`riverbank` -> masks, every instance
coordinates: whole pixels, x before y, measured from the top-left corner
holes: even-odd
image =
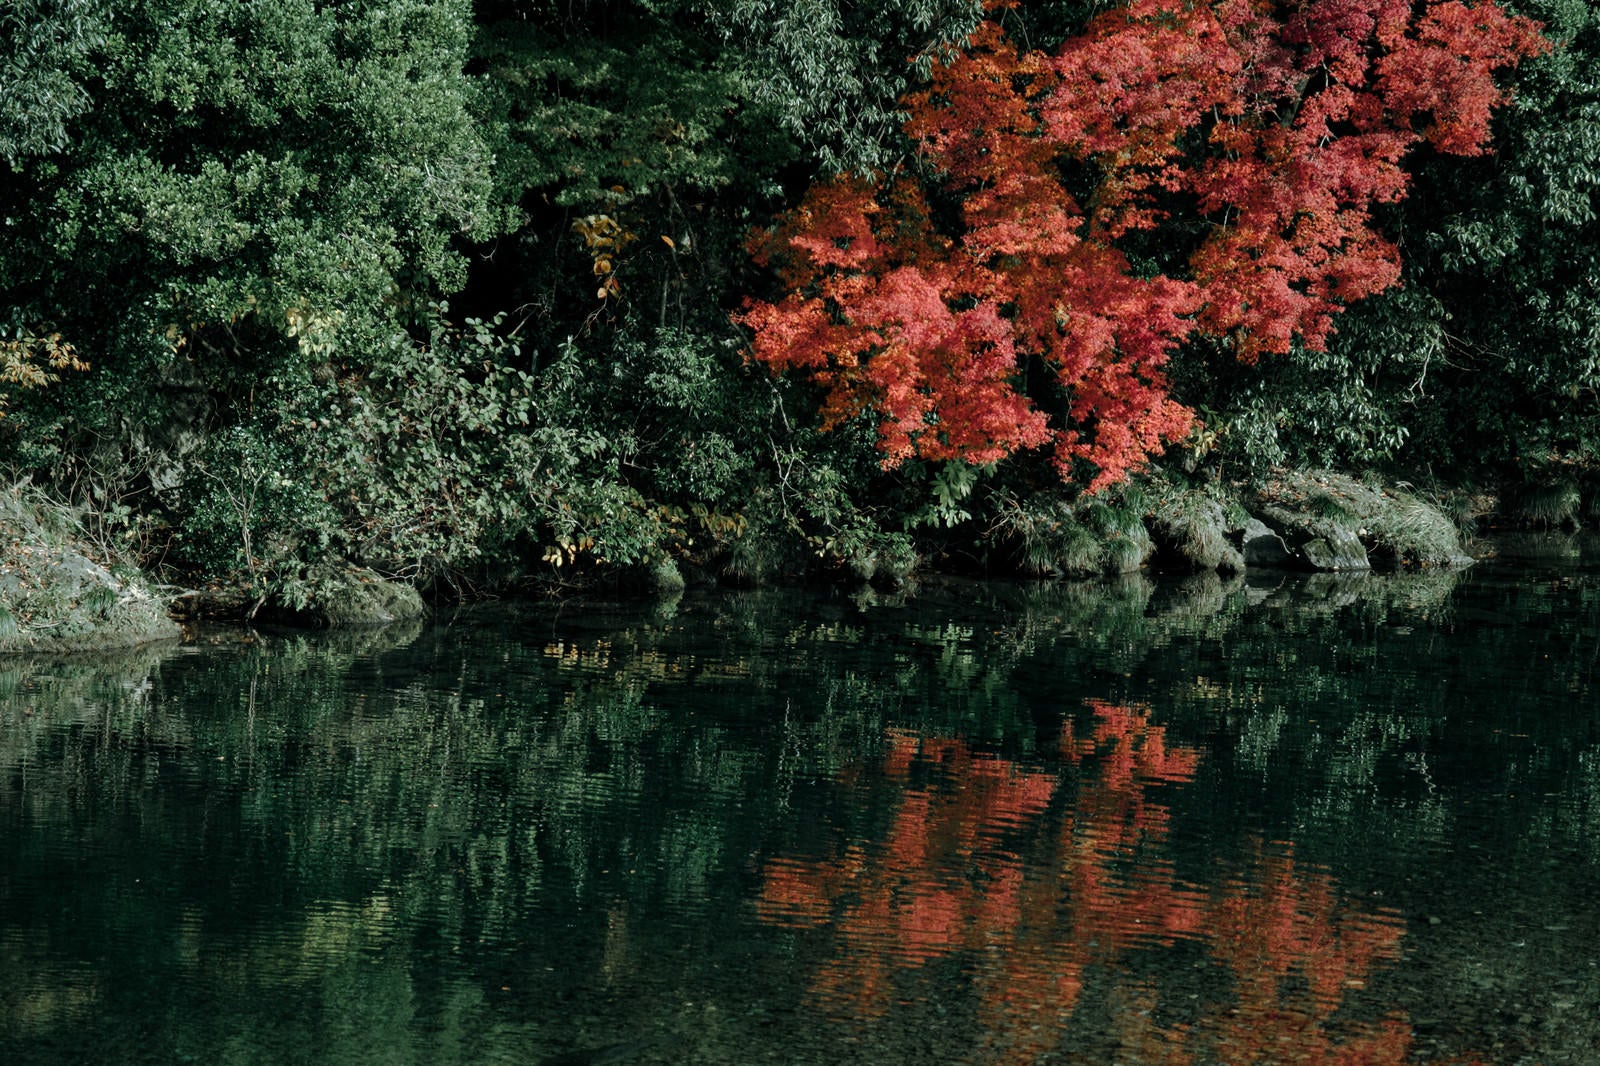
[[[815,580],[893,591],[930,572],[1009,578],[1075,580],[1153,570],[1233,575],[1258,570],[1344,573],[1458,567],[1473,561],[1459,524],[1475,512],[1472,506],[1445,507],[1394,483],[1324,471],[1282,471],[1256,484],[1192,484],[1153,474],[1103,496],[1072,501],[1044,495],[1016,503],[966,541],[950,530],[869,533],[838,544],[786,544],[768,539],[759,526],[696,550],[690,545],[645,565],[545,568],[496,564],[468,581],[421,583],[390,579],[371,567],[333,562],[316,568],[299,587],[315,590],[292,601],[224,585],[198,589],[164,585],[91,541],[77,517],[32,490],[18,486],[0,494],[0,538],[9,546],[0,569],[0,651],[77,651],[131,646],[180,636],[179,622],[217,621],[309,628],[376,626],[423,617],[428,604],[486,596],[554,598],[598,591],[640,597],[670,597],[688,586],[751,585]]]
[[[31,650],[65,653],[127,647],[180,637],[180,627],[169,615],[169,601],[147,576],[108,557],[109,553],[94,549],[73,515],[21,486],[0,491],[0,654]]]

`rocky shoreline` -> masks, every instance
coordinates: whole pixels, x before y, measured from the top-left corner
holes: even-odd
[[[1403,568],[1461,567],[1473,562],[1454,517],[1402,487],[1330,472],[1285,471],[1252,486],[1194,488],[1158,483],[1146,494],[1141,515],[1121,527],[1105,523],[1093,534],[1064,512],[1077,537],[1043,538],[1017,577],[1079,578],[1144,569],[1237,574],[1256,569],[1340,573]],[[259,600],[233,589],[194,590],[167,586],[95,549],[72,515],[23,487],[0,491],[0,654],[98,651],[181,638],[181,622],[206,619],[307,628],[376,626],[420,618],[429,610],[421,589],[367,568],[329,564],[316,576],[320,595],[312,602],[294,605]],[[918,570],[941,570],[940,562],[905,553],[905,559],[842,568],[840,580],[894,586]],[[663,568],[679,575],[677,564],[665,559],[634,585],[642,595],[681,591],[683,580],[662,581]],[[714,569],[684,564],[698,582],[721,581]]]

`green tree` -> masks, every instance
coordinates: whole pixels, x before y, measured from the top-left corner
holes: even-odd
[[[195,0],[120,1],[108,5],[104,35],[85,53],[97,71],[53,155],[19,159],[0,180],[6,248],[0,259],[0,322],[52,322],[100,371],[68,401],[84,430],[128,437],[138,432],[140,394],[201,386],[219,395],[223,416],[273,373],[294,371],[336,350],[356,364],[367,337],[406,317],[413,294],[459,287],[465,272],[457,241],[490,232],[488,154],[467,111],[473,87],[462,71],[471,30],[466,1],[320,4],[307,0],[212,3]]]
[[[498,194],[521,213],[516,237],[495,247],[494,258],[474,280],[480,298],[523,306],[552,337],[629,318],[661,327],[699,323],[725,329],[724,315],[744,285],[739,242],[748,228],[776,207],[789,187],[843,168],[881,166],[903,150],[896,103],[936,53],[965,37],[979,13],[975,0],[898,0],[867,6],[824,0],[780,4],[769,0],[616,0],[575,4],[539,0],[479,3],[475,66],[483,75],[484,124],[494,142]]]
[[[0,161],[14,168],[24,159],[63,149],[67,143],[67,124],[90,107],[90,96],[83,84],[91,69],[88,56],[105,42],[106,0],[5,0],[0,6],[0,98],[6,102],[0,110]]]
[[[866,436],[820,438],[785,413],[810,406],[762,372],[742,367],[728,314],[757,280],[741,247],[748,231],[812,178],[846,165],[883,166],[904,150],[896,101],[920,79],[918,63],[965,36],[979,14],[973,0],[898,0],[871,6],[824,0],[782,5],[765,0],[619,0],[578,3],[480,2],[473,70],[482,75],[481,116],[495,153],[497,196],[516,211],[515,230],[485,249],[457,306],[486,320],[506,310],[502,331],[522,343],[539,375],[540,410],[534,432],[550,442],[541,499],[543,556],[571,557],[573,547],[616,561],[692,546],[691,555],[720,552],[728,508],[739,506],[763,537],[814,536],[818,548],[869,538],[858,513],[877,488]],[[734,566],[750,577],[772,569],[772,552]]]
[[[60,70],[80,75],[50,124],[35,120],[0,178],[0,339],[55,338],[94,368],[50,389],[15,395],[0,445],[13,472],[42,474],[64,495],[104,514],[125,509],[193,529],[196,551],[231,508],[194,486],[236,486],[261,473],[265,487],[286,484],[315,497],[324,486],[307,481],[303,407],[321,405],[323,393],[389,359],[432,301],[465,282],[465,243],[492,235],[499,222],[491,201],[490,155],[470,110],[476,87],[465,69],[473,28],[468,0],[360,0],[332,5],[306,0],[107,0],[96,6],[67,0],[37,8],[58,24],[78,27],[52,56]],[[274,461],[220,470],[202,460],[269,456]],[[256,561],[264,541],[236,554]]]
[[[1514,107],[1504,116],[1499,155],[1464,171],[1431,170],[1424,175],[1430,202],[1439,207],[1415,242],[1424,253],[1416,280],[1434,300],[1436,326],[1444,340],[1433,383],[1417,404],[1445,412],[1434,446],[1445,460],[1466,466],[1517,467],[1535,482],[1590,478],[1600,469],[1600,13],[1590,4],[1565,0],[1524,0],[1527,13],[1542,20],[1557,48],[1532,62],[1518,79]]]

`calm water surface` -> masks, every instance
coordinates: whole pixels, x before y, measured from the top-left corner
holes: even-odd
[[[0,1063],[1126,1063],[1596,1063],[1600,1036],[1600,541],[1518,542],[1466,573],[1359,578],[1146,579],[1083,587],[927,583],[912,598],[783,592],[701,595],[651,607],[468,612],[411,629],[196,643],[99,663],[0,661]]]

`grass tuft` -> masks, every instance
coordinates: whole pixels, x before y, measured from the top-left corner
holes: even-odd
[[[89,590],[83,600],[83,608],[90,613],[102,618],[106,618],[119,602],[120,597],[115,589],[104,585],[97,585]]]
[[[1370,553],[1402,564],[1433,566],[1457,564],[1466,558],[1455,516],[1397,486],[1385,486],[1371,474],[1361,480],[1328,472],[1311,472],[1286,477],[1278,486],[1278,496],[1287,499],[1303,496],[1302,511],[1317,521],[1336,523],[1356,531]],[[1462,506],[1470,508],[1470,500]]]
[[[1557,483],[1535,486],[1526,491],[1519,503],[1518,514],[1526,523],[1547,529],[1559,527],[1572,528],[1576,527],[1581,504],[1581,496],[1577,485],[1568,480]]]
[[[1358,523],[1358,515],[1349,505],[1326,492],[1318,492],[1311,495],[1306,502],[1306,509],[1311,515],[1346,525],[1354,525]]]

